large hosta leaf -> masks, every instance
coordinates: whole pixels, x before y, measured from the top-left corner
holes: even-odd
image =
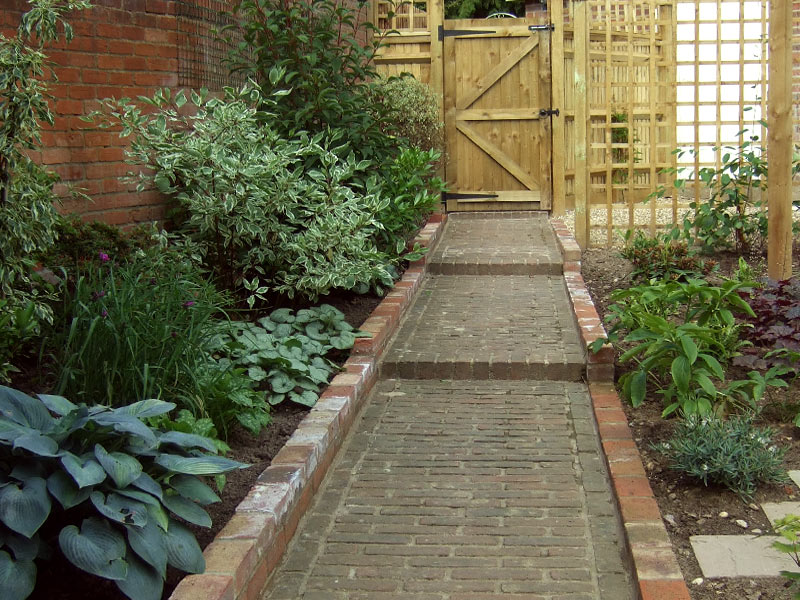
[[[53,457],[60,455],[59,447],[57,442],[48,436],[42,435],[37,432],[34,432],[16,437],[13,442],[13,448],[18,449],[23,449],[40,456]]]
[[[126,414],[140,419],[153,417],[168,413],[177,406],[173,403],[167,402],[156,399],[147,399],[125,406],[119,408],[115,410],[115,414]]]
[[[246,468],[248,465],[233,460],[218,456],[189,457],[167,454],[161,454],[155,458],[155,462],[165,468],[174,472],[192,475],[208,475],[222,473],[237,469]]]
[[[45,480],[39,477],[32,477],[21,483],[17,482],[11,482],[4,487],[0,488],[0,520],[9,528],[29,538],[33,535],[45,521],[50,513],[51,507],[51,502],[47,492]]]
[[[61,416],[65,416],[79,407],[63,397],[54,395],[38,394],[38,397],[47,408],[54,413]]]
[[[0,415],[18,424],[40,431],[47,431],[52,427],[54,420],[43,403],[15,389],[0,385]]]
[[[179,517],[190,523],[203,527],[210,527],[212,522],[207,512],[195,503],[179,495],[164,494],[163,503],[166,508]]]
[[[47,488],[51,495],[55,497],[64,509],[69,509],[82,503],[88,499],[92,490],[90,487],[79,488],[73,479],[68,474],[63,471],[56,471],[49,476],[47,480]]]
[[[191,531],[181,524],[174,520],[170,520],[168,530],[165,538],[167,551],[168,563],[176,568],[189,573],[202,573],[205,569],[205,561],[201,550]]]
[[[18,561],[29,560],[33,560],[38,556],[41,545],[40,537],[36,533],[32,538],[28,538],[10,531],[0,532],[0,547],[4,546],[12,551],[14,559]]]
[[[83,520],[80,532],[75,525],[64,526],[59,535],[59,545],[65,557],[77,567],[92,574],[112,580],[124,580],[127,575],[127,565],[124,559],[126,548],[125,540],[121,534],[111,528],[107,522],[92,517]]]
[[[175,475],[169,481],[169,485],[182,496],[202,505],[206,505],[220,501],[219,497],[211,488],[196,477],[184,475]]]
[[[160,499],[163,493],[160,484],[147,474],[143,472],[137,479],[133,481],[131,485],[152,495]]]
[[[116,586],[131,600],[160,600],[163,588],[163,576],[149,565],[138,558],[135,554],[128,552],[126,559],[128,567],[126,579],[115,581]]]
[[[104,516],[115,521],[125,524],[131,524],[139,526],[144,526],[148,520],[148,516],[147,505],[116,493],[112,493],[106,496],[101,492],[95,491],[90,494],[90,500],[97,510]]]
[[[34,588],[36,580],[36,567],[32,560],[13,560],[9,554],[0,550],[0,597],[4,600],[23,600],[31,594]]]
[[[216,447],[211,439],[199,435],[186,433],[175,431],[170,431],[159,435],[159,444],[172,444],[184,448],[200,448],[212,453],[216,453]]]
[[[135,553],[143,560],[152,566],[162,578],[166,576],[167,559],[166,538],[166,533],[153,521],[149,521],[144,527],[126,526],[127,532],[128,542]]]
[[[114,452],[108,453],[100,444],[96,444],[94,450],[95,455],[105,471],[109,474],[119,488],[124,488],[137,479],[143,471],[142,465],[133,457],[124,453]]]
[[[115,411],[104,411],[92,416],[92,418],[98,425],[113,427],[114,430],[120,433],[129,433],[134,435],[140,439],[142,443],[153,448],[156,444],[156,438],[152,430],[136,417]]]
[[[106,479],[107,475],[100,463],[90,456],[77,457],[71,454],[67,454],[61,458],[61,462],[67,471],[81,488],[92,486],[102,482]]]

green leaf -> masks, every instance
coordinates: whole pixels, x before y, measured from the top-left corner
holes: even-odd
[[[155,497],[160,499],[162,496],[162,490],[160,485],[151,477],[146,473],[143,472],[138,478],[130,484],[135,487],[146,492]]]
[[[181,475],[175,475],[169,479],[169,486],[175,490],[182,496],[202,505],[206,505],[220,501],[219,496],[207,485],[198,478],[193,476]]]
[[[0,550],[0,596],[5,600],[23,600],[31,594],[35,586],[36,580],[36,566],[32,560],[14,560],[7,552]]]
[[[78,408],[77,406],[65,398],[55,395],[37,394],[38,397],[49,410],[61,416],[65,416]]]
[[[166,541],[166,533],[153,520],[149,520],[143,527],[139,527],[130,525],[126,526],[128,542],[135,553],[143,560],[152,566],[162,578],[166,577],[167,558]]]
[[[630,379],[630,392],[631,402],[634,407],[637,407],[641,405],[645,398],[646,392],[647,372],[643,371],[638,371],[633,373]]]
[[[127,564],[127,574],[124,580],[118,580],[114,582],[117,586],[126,596],[132,600],[160,600],[162,596],[164,577],[152,567],[138,558],[134,553],[127,552],[125,560]]]
[[[157,399],[149,399],[140,401],[115,409],[115,414],[124,414],[141,419],[159,416],[168,413],[176,407],[174,403],[162,401]]]
[[[236,469],[246,468],[248,465],[233,460],[218,456],[189,457],[167,454],[160,454],[155,458],[155,462],[169,471],[191,475],[210,475],[227,472]]]
[[[70,454],[61,457],[61,462],[67,471],[73,478],[80,488],[88,487],[100,483],[105,480],[107,476],[105,471],[99,462],[90,457],[84,457],[80,458]]]
[[[29,433],[31,434],[21,435],[15,438],[13,444],[13,449],[21,448],[39,456],[50,457],[55,457],[60,455],[59,447],[56,441],[49,437],[36,433]]]
[[[190,500],[179,495],[165,494],[163,498],[163,503],[166,508],[179,517],[188,522],[203,527],[211,527],[211,519],[206,511]]]
[[[688,392],[689,388],[689,383],[691,372],[691,367],[688,360],[685,356],[678,356],[672,361],[671,368],[672,377],[679,391],[684,394]]]
[[[119,433],[130,433],[138,437],[149,447],[154,447],[156,444],[156,438],[152,430],[136,417],[117,411],[112,412],[102,412],[92,416],[91,419],[101,426],[109,426]]]
[[[717,391],[716,387],[713,383],[708,376],[703,373],[696,374],[696,379],[704,392],[713,398],[716,397]]]
[[[289,399],[294,402],[305,406],[312,407],[315,405],[319,397],[317,393],[309,390],[303,390],[301,394],[294,391],[290,391],[288,395]]]
[[[143,526],[147,523],[148,517],[147,505],[132,499],[123,496],[117,493],[111,493],[106,496],[101,492],[97,491],[93,491],[90,495],[90,500],[100,514],[109,519],[125,524],[131,524],[139,526]]]
[[[272,391],[278,394],[284,394],[294,389],[295,383],[286,373],[278,372],[269,379],[269,383]]]
[[[125,541],[121,534],[111,528],[108,523],[94,517],[83,520],[80,532],[75,525],[64,526],[59,535],[59,545],[65,557],[77,567],[89,573],[112,580],[123,580],[127,575],[127,565],[123,558],[126,552],[126,546]]]
[[[49,431],[55,421],[43,403],[15,389],[0,385],[0,414],[4,418],[24,426],[40,431]]]
[[[165,542],[167,551],[168,563],[174,567],[183,571],[191,573],[202,573],[205,569],[205,561],[201,550],[196,540],[190,530],[176,521],[171,519],[166,534]]]
[[[716,377],[721,380],[724,380],[724,372],[718,360],[714,357],[708,354],[704,353],[700,353],[698,356],[711,370]]]
[[[0,489],[0,520],[10,529],[30,539],[46,520],[51,510],[51,502],[47,492],[45,480],[39,477],[32,477],[23,482],[10,482]]]
[[[88,500],[91,492],[91,487],[79,488],[71,476],[63,471],[55,471],[47,478],[47,488],[51,495],[56,498],[65,510],[78,505]]]
[[[212,440],[203,436],[175,431],[171,431],[159,435],[159,444],[172,444],[184,448],[200,448],[212,453],[216,453],[216,448]]]
[[[104,469],[111,476],[118,488],[125,488],[140,476],[143,470],[141,463],[135,458],[129,455],[118,452],[113,452],[109,453],[99,444],[95,444],[94,451],[96,457]]]
[[[697,358],[698,353],[698,349],[694,341],[689,335],[684,335],[680,337],[680,342],[684,352],[690,364],[694,364]]]

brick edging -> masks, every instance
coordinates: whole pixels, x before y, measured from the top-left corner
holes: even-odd
[[[258,598],[269,576],[280,560],[299,523],[378,376],[377,363],[387,343],[420,286],[427,267],[427,255],[411,265],[362,326],[361,330],[371,333],[372,338],[358,338],[341,374],[336,375],[294,433],[259,477],[230,520],[205,550],[206,569],[203,574],[186,576],[175,589],[169,600],[254,600]],[[437,214],[432,216],[413,241],[431,250],[441,236],[447,215]]]
[[[613,383],[614,354],[611,347],[607,346],[597,354],[588,353],[587,380],[598,432],[622,523],[628,551],[641,600],[690,600],[690,596],[649,482],[619,397]],[[574,313],[584,342],[588,344],[606,335],[581,274],[580,249],[569,231],[559,219],[551,220],[564,261],[564,275]]]

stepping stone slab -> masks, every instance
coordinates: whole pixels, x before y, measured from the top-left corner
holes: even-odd
[[[790,557],[772,548],[772,543],[777,540],[778,536],[724,535],[704,535],[690,537],[690,542],[704,576],[710,579],[728,577],[768,577],[779,576],[782,570],[798,571],[798,568]]]
[[[779,502],[775,503],[764,503],[760,506],[774,527],[776,521],[790,514],[796,515],[800,515],[800,502]]]
[[[790,470],[787,474],[794,483],[799,487],[800,487],[800,470]]]

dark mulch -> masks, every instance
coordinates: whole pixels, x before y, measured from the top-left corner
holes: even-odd
[[[716,487],[706,487],[670,469],[661,456],[653,450],[652,444],[668,440],[674,428],[674,420],[663,420],[660,415],[662,407],[658,399],[651,399],[636,409],[624,402],[624,408],[675,551],[693,600],[712,600],[737,598],[743,600],[767,600],[788,599],[794,597],[782,578],[736,579],[706,580],[699,584],[690,583],[703,576],[689,544],[690,535],[741,534],[745,531],[734,522],[738,519],[746,521],[750,530],[757,529],[770,533],[770,524],[758,506],[764,502],[800,500],[800,493],[794,485],[770,485],[759,488],[752,505],[742,502],[733,492]],[[593,249],[584,253],[582,264],[583,276],[602,319],[605,315],[612,290],[629,286],[630,262],[620,257],[617,250]],[[774,392],[767,401],[761,418],[763,422],[776,430],[776,443],[788,449],[785,461],[786,469],[800,469],[800,429],[788,423],[800,406],[800,390],[796,383],[792,390]],[[721,273],[729,273],[738,261],[738,256],[726,254],[717,257]],[[800,248],[795,247],[795,273],[800,269]],[[733,378],[745,378],[745,373],[733,373]],[[617,364],[617,376],[626,366]],[[728,512],[728,517],[719,517],[721,512]]]

